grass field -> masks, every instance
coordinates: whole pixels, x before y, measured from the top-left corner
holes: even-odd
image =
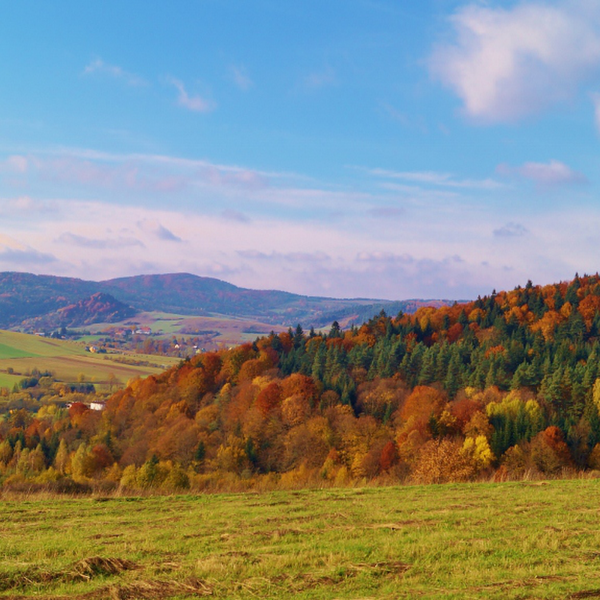
[[[208,595],[219,598],[370,599],[422,598],[451,599],[600,598],[600,480],[572,480],[564,481],[299,491],[247,494],[133,498],[54,498],[4,499],[0,504],[0,597],[57,599],[148,598],[184,598]]]
[[[83,343],[59,340],[9,331],[0,331],[0,387],[11,387],[36,367],[39,371],[51,371],[57,380],[67,382],[77,382],[83,374],[84,381],[102,384],[108,382],[111,374],[124,384],[130,379],[138,376],[142,377],[164,371],[167,367],[177,363],[179,359],[131,354],[131,360],[146,362],[150,364],[142,366],[121,363],[110,360],[111,356],[104,354],[92,354],[86,351]],[[15,374],[8,373],[11,369]]]

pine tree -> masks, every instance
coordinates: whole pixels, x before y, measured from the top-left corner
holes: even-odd
[[[462,383],[462,378],[460,356],[458,350],[455,350],[456,346],[454,346],[451,356],[446,378],[444,382],[444,386],[451,398],[453,398],[461,387]]]

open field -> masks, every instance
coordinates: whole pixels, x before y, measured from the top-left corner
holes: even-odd
[[[262,323],[251,319],[222,316],[196,316],[182,315],[160,312],[143,312],[133,317],[117,323],[98,323],[85,328],[94,334],[99,334],[104,330],[134,325],[150,327],[152,332],[161,336],[185,335],[205,337],[207,348],[212,349],[234,345],[255,340],[258,336],[267,335],[273,330],[277,332],[284,331],[284,327]],[[90,341],[98,339],[97,335],[83,338]]]
[[[57,380],[68,382],[77,382],[83,374],[84,381],[101,384],[109,381],[111,374],[122,384],[137,376],[144,377],[151,374],[160,373],[170,366],[177,363],[179,359],[134,354],[125,356],[132,362],[148,363],[143,366],[116,361],[122,360],[122,355],[92,354],[86,351],[83,343],[58,340],[8,331],[0,331],[0,387],[10,387],[35,368],[41,371],[51,371]]]
[[[57,599],[148,598],[183,598],[210,595],[219,598],[262,598],[331,599],[337,598],[510,599],[538,598],[555,599],[600,598],[600,480],[569,480],[564,481],[350,489],[310,490],[268,493],[136,498],[33,498],[0,501],[0,597]]]

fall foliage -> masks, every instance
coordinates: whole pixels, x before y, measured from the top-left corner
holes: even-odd
[[[21,392],[21,405],[15,404],[0,416],[0,484],[10,487],[28,482],[65,488],[200,490],[328,484],[336,485],[373,480],[436,483],[494,477],[517,478],[529,473],[547,476],[600,468],[600,277],[595,274],[552,286],[526,286],[450,307],[420,309],[413,315],[388,316],[383,312],[361,326],[343,331],[336,322],[328,332],[304,332],[300,326],[232,349],[198,355],[157,376],[134,381],[108,398],[104,411],[91,410],[86,394],[54,391],[38,392],[36,385]]]

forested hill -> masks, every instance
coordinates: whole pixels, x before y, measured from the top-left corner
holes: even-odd
[[[136,311],[155,311],[198,316],[215,314],[249,318],[272,324],[285,325],[301,323],[306,327],[327,325],[336,320],[343,322],[361,322],[382,309],[393,315],[399,311],[412,312],[424,304],[438,306],[451,302],[436,300],[431,301],[417,300],[394,301],[371,299],[341,299],[306,296],[273,290],[257,290],[245,289],[217,279],[197,276],[185,273],[135,276],[97,282],[71,278],[11,272],[0,273],[0,328],[19,327],[26,319],[36,319],[43,323],[56,321],[56,311],[84,302],[89,307],[99,304],[89,300],[97,293],[107,294]],[[86,321],[91,322],[94,315],[88,315]]]
[[[389,316],[382,312],[359,327],[342,330],[335,322],[326,335],[295,329],[229,350],[200,354],[157,377],[136,381],[111,397],[102,413],[76,403],[68,412],[44,407],[36,416],[17,411],[0,423],[0,471],[8,482],[38,477],[68,478],[94,486],[102,481],[129,488],[149,487],[215,489],[308,485],[328,481],[340,484],[377,478],[388,481],[438,482],[490,478],[521,477],[527,473],[555,476],[580,470],[600,470],[600,276],[594,275],[542,287],[532,285],[484,297],[467,304],[417,310],[414,315]],[[32,453],[37,453],[36,469],[28,467]],[[26,449],[29,462],[20,467]],[[47,397],[42,404],[61,400]]]

